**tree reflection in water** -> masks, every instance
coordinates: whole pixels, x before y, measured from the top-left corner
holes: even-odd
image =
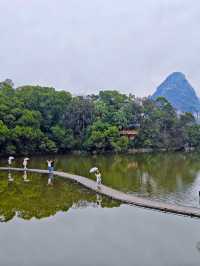
[[[59,155],[55,156],[56,162],[56,169],[59,171],[63,171],[92,178],[94,177],[89,174],[88,170],[95,165],[101,169],[103,177],[103,183],[111,187],[127,192],[146,194],[148,196],[159,194],[167,194],[176,192],[186,190],[194,183],[200,172],[200,157],[198,153],[155,153],[151,154],[123,155],[94,155],[96,156],[88,155]],[[32,158],[29,167],[31,168],[46,169],[46,161],[48,157],[41,156],[39,157]],[[13,165],[17,167],[21,161],[17,157]],[[6,164],[6,161],[1,161],[2,166]]]
[[[29,220],[33,218],[40,219],[54,215],[59,211],[67,212],[71,207],[76,208],[83,208],[90,206],[97,207],[116,207],[120,205],[120,203],[103,196],[99,196],[77,184],[60,178],[55,178],[53,186],[47,186],[49,176],[30,173],[28,173],[0,172],[0,222],[6,222],[17,216],[24,219]],[[15,177],[12,182],[10,182],[11,175]],[[32,182],[24,182],[24,180],[29,180]]]
[[[200,157],[198,153],[185,153],[177,152],[175,153],[156,153],[148,154],[126,155],[84,155],[80,156],[74,155],[69,155],[57,156],[57,170],[63,171],[92,178],[94,176],[89,175],[88,171],[93,165],[97,166],[101,169],[103,178],[103,183],[108,186],[122,191],[128,193],[133,193],[140,196],[149,197],[155,200],[159,200],[182,205],[199,207],[198,194],[200,171]],[[32,160],[33,166],[36,167],[43,168],[42,161],[40,166],[37,160]]]
[[[59,155],[55,156],[56,162],[56,170],[63,171],[92,178],[95,178],[90,175],[88,170],[95,165],[101,168],[104,184],[127,193],[131,193],[161,201],[195,207],[199,207],[199,197],[198,193],[200,186],[200,158],[199,153],[157,153],[153,154],[123,155]],[[5,204],[10,205],[5,199],[16,197],[16,202],[11,201],[10,207],[20,203],[22,197],[24,197],[23,207],[26,208],[26,215],[28,216],[29,207],[35,204],[38,211],[33,217],[40,217],[49,211],[49,215],[57,213],[56,200],[59,204],[58,210],[66,210],[72,206],[78,206],[96,203],[96,194],[72,183],[65,182],[61,179],[56,178],[48,180],[47,176],[40,177],[36,174],[33,179],[31,174],[28,174],[31,184],[27,182],[19,183],[18,174],[11,173],[5,186],[5,179],[0,180],[0,189],[4,188],[4,197],[0,193],[2,207]],[[46,156],[32,158],[29,167],[33,168],[46,169]],[[98,205],[104,207],[105,201],[109,207],[110,200],[103,198],[102,203]],[[16,159],[13,166],[19,166],[20,160]],[[39,206],[48,206],[41,210],[42,214],[40,212]],[[1,165],[5,165],[7,161],[1,161]],[[22,212],[18,215],[26,216]],[[19,190],[21,194],[18,201]],[[28,202],[30,206],[24,204]],[[48,182],[52,184],[47,186]],[[28,194],[24,195],[25,191]],[[7,212],[5,207],[4,212]],[[10,181],[14,178],[14,181]]]

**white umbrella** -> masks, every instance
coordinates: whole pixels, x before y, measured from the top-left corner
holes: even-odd
[[[14,157],[13,156],[9,156],[8,160],[14,160]]]
[[[90,173],[94,173],[99,169],[96,167],[94,167],[90,169],[89,172]]]
[[[24,158],[24,161],[26,161],[30,160],[30,158]]]

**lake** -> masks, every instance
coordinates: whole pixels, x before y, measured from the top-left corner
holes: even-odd
[[[89,174],[89,169],[94,166],[98,166],[102,173],[103,183],[109,186],[124,192],[151,198],[156,200],[188,206],[199,207],[199,199],[198,192],[200,189],[200,154],[196,153],[159,153],[157,154],[120,155],[100,155],[96,156],[86,155],[65,155],[55,156],[56,164],[56,170],[58,170],[85,176],[90,178],[94,178],[94,175]],[[46,161],[49,157],[48,156],[38,157],[32,158],[28,167],[41,168],[47,168]],[[18,159],[14,164],[14,166],[18,167],[22,165],[22,159]],[[7,164],[6,160],[1,160],[1,165]]]
[[[0,233],[2,245],[0,251],[0,261],[3,266],[13,265],[17,266],[38,265],[103,266],[117,266],[140,265],[144,266],[199,265],[200,259],[200,224],[199,220],[126,205],[95,193],[75,183],[56,177],[52,179],[48,186],[48,176],[30,173],[25,177],[23,173],[5,172],[0,172]],[[156,200],[190,206],[199,207],[198,191],[200,187],[200,157],[198,153],[165,153],[167,154],[120,155],[92,156],[64,155],[56,156],[56,170],[61,170],[94,178],[87,170],[94,165],[101,169],[103,177],[103,183],[125,192],[152,198]],[[31,159],[29,167],[46,168],[47,156],[39,156]],[[14,164],[19,167],[21,161],[20,157]],[[5,165],[6,161],[1,159],[1,166]]]

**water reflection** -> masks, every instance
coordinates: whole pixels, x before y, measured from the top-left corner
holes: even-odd
[[[27,177],[27,171],[24,171],[23,176],[23,181],[26,182],[30,182],[30,181]]]
[[[138,195],[172,203],[183,205],[199,207],[199,198],[198,194],[200,189],[200,157],[199,153],[165,153],[161,154],[158,153],[154,154],[122,155],[98,155],[93,156],[89,155],[65,155],[55,156],[56,164],[55,169],[89,177],[95,179],[95,177],[89,174],[89,169],[95,165],[101,170],[104,184],[127,193],[132,193]],[[43,156],[35,158],[31,158],[30,165],[31,168],[39,168],[46,169],[46,163],[47,157]],[[16,159],[13,164],[18,167],[20,159]],[[53,182],[53,179],[49,179],[50,186]],[[1,161],[4,165],[6,162]]]
[[[59,211],[67,211],[71,208],[79,208],[91,206],[96,207],[97,205],[100,207],[116,207],[121,204],[118,202],[98,195],[82,187],[75,183],[69,182],[60,178],[54,178],[53,175],[48,176],[46,175],[40,175],[31,173],[23,172],[23,179],[22,177],[22,173],[9,172],[8,173],[4,172],[0,172],[0,222],[6,222],[12,219],[16,216],[28,220],[34,218],[40,219],[54,215]],[[12,178],[13,182],[7,180]],[[49,186],[49,182],[54,185]]]
[[[198,153],[164,153],[162,154],[149,154],[127,155],[101,155],[97,156],[83,155],[64,155],[55,157],[56,161],[56,170],[65,171],[95,179],[96,178],[88,174],[88,170],[95,165],[102,171],[103,183],[109,186],[125,192],[152,198],[156,200],[162,200],[173,203],[199,207],[198,196],[199,185],[197,182],[200,175],[200,157]],[[38,157],[36,158],[32,158],[30,167],[45,168],[47,157]]]
[[[53,172],[49,172],[48,175],[48,180],[47,185],[53,185],[53,179],[54,177]]]
[[[96,196],[96,203],[97,207],[101,207],[102,201],[102,195],[101,195],[97,193]]]
[[[11,171],[9,169],[8,176],[8,182],[13,182],[14,180],[12,177]]]
[[[96,196],[96,201],[88,202],[90,201],[81,200],[77,202],[74,203],[72,207],[73,208],[75,209],[80,208],[84,208],[88,207],[99,208],[107,206],[103,204],[105,203],[103,197],[103,196],[97,193]]]

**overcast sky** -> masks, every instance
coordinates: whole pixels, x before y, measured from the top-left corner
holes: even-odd
[[[75,94],[95,93],[100,89],[119,89],[124,92],[132,93],[138,96],[150,95],[160,83],[170,72],[180,71],[185,74],[200,96],[200,0],[186,0],[80,0],[0,0],[0,81],[10,77],[17,86],[27,84],[36,84],[53,86],[58,89],[68,90]]]

